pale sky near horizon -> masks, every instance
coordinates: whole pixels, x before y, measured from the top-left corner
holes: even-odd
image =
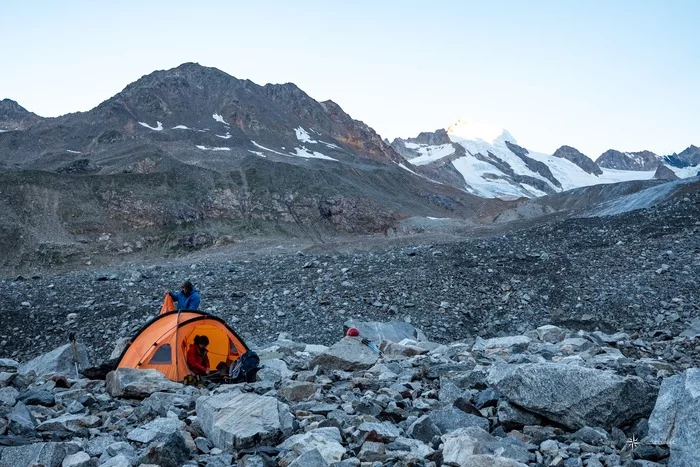
[[[594,159],[609,148],[632,152],[647,149],[662,155],[681,151],[691,144],[700,145],[700,0],[620,0],[364,1],[216,1],[202,2],[167,1],[135,2],[43,1],[20,2],[0,0],[0,29],[3,33],[0,99],[11,98],[30,111],[46,117],[91,109],[145,74],[193,61],[260,84],[293,82],[317,101],[332,99],[354,118],[366,123],[387,139],[416,136],[420,132],[446,128],[459,118],[503,126],[527,149],[550,154],[563,144],[573,146]]]

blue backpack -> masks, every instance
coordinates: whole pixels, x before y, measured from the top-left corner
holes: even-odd
[[[261,369],[259,356],[253,350],[248,350],[237,360],[236,364],[232,366],[229,374],[230,382],[235,383],[247,382],[250,383],[255,382],[257,372]]]

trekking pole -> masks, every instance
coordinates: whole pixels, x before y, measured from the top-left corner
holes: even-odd
[[[74,365],[75,365],[76,375],[77,378],[80,378],[79,371],[79,367],[77,351],[77,344],[76,339],[75,332],[70,332],[69,335],[69,341],[71,342],[73,359]]]

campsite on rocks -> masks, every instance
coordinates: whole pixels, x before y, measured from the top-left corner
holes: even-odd
[[[421,9],[413,2],[330,2],[324,6],[273,1],[257,6],[252,2],[162,3],[62,2],[40,14],[22,1],[3,6],[4,72],[1,76],[0,123],[0,467],[616,467],[700,467],[700,155],[698,125],[697,15],[690,4],[643,2],[616,12],[624,2],[595,2],[593,17],[578,11],[591,2],[506,2],[484,17],[483,2],[434,2]],[[457,111],[505,119],[509,129],[462,118],[437,128],[432,117]],[[50,113],[42,105],[75,98],[75,107]],[[281,84],[255,84],[250,78],[295,80]],[[408,128],[415,137],[396,137],[391,125]],[[187,61],[204,56],[222,69]]]

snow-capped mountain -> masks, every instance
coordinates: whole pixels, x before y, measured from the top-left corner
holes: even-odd
[[[655,178],[656,170],[662,165],[680,178],[695,175],[700,169],[697,165],[690,165],[694,156],[676,156],[672,164],[665,158],[661,158],[647,151],[627,154],[610,150],[604,160],[609,164],[598,164],[572,147],[563,146],[551,155],[529,151],[518,145],[514,137],[506,130],[500,127],[460,120],[446,129],[431,133],[422,133],[416,138],[403,139],[397,138],[391,144],[394,149],[427,176],[434,176],[443,183],[447,181],[479,197],[508,199],[543,196],[585,186],[635,180],[647,180]],[[669,179],[668,172],[657,178]],[[687,154],[695,155],[690,147]]]

